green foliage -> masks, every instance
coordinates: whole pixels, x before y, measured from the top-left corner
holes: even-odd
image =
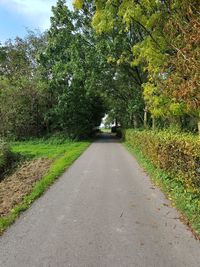
[[[97,0],[94,3],[96,11],[93,17],[93,26],[98,34],[103,35],[107,35],[112,40],[114,32],[116,36],[115,41],[123,32],[126,45],[122,42],[117,48],[117,55],[110,55],[107,62],[123,66],[125,62],[133,72],[135,67],[139,68],[142,72],[143,79],[140,79],[140,88],[143,95],[144,99],[141,98],[139,104],[145,101],[145,109],[150,113],[151,117],[164,118],[170,118],[190,115],[199,119],[200,94],[199,96],[199,58],[200,52],[199,45],[200,41],[199,36],[200,23],[199,18],[199,1],[195,0],[189,0],[158,1],[154,0],[150,1],[145,0],[139,1],[135,0],[131,1],[123,0],[124,1],[106,0],[105,1]],[[134,89],[138,88],[134,80],[132,82]],[[84,0],[85,4],[90,1]],[[83,5],[76,5],[80,8]]]
[[[165,171],[178,178],[185,188],[185,190],[191,190],[200,192],[200,141],[198,137],[193,135],[187,134],[180,134],[168,131],[136,131],[131,129],[125,131],[125,140],[129,143],[134,147],[141,150],[144,155],[157,167]]]
[[[96,83],[96,67],[98,60],[95,45],[94,33],[88,25],[89,13],[87,13],[87,17],[82,13],[69,11],[64,1],[58,1],[57,6],[52,8],[53,14],[51,18],[51,26],[48,32],[48,43],[45,51],[40,55],[40,63],[43,68],[44,77],[49,85],[49,90],[51,97],[51,104],[48,110],[48,123],[50,131],[60,130],[64,130],[70,138],[84,138],[90,135],[94,127],[99,125],[104,112],[104,107],[100,95],[95,87]]]
[[[81,9],[83,5],[83,2],[85,1],[81,0],[74,0],[73,3],[74,7],[78,9]]]
[[[1,179],[5,171],[9,168],[11,168],[12,162],[13,162],[15,158],[13,152],[12,152],[10,147],[8,143],[1,139],[0,140],[0,177]]]
[[[4,56],[0,58],[1,69],[0,90],[0,136],[3,136],[7,138],[21,138],[33,136],[37,136],[43,133],[45,129],[45,116],[46,106],[48,102],[48,95],[46,89],[47,87],[45,83],[41,81],[41,78],[38,71],[36,59],[38,54],[45,44],[45,35],[40,35],[30,32],[24,40],[17,38],[12,42],[10,41],[6,43],[0,49]]]
[[[13,41],[9,41],[0,47],[0,70],[1,74],[0,87],[0,136],[13,139],[21,139],[40,136],[57,132],[64,132],[70,138],[85,138],[90,135],[94,127],[99,125],[104,114],[104,104],[97,87],[99,79],[97,69],[98,61],[94,33],[89,24],[90,17],[89,12],[85,14],[68,10],[65,1],[59,0],[56,6],[52,8],[51,26],[48,32],[41,35],[30,31],[24,39],[17,38]]]
[[[43,133],[45,128],[44,115],[46,108],[47,97],[44,84],[39,82],[33,81],[21,80],[21,86],[13,85],[7,80],[5,79],[0,81],[1,86],[0,91],[0,122],[1,126],[0,131],[0,135],[9,138],[15,138],[19,139],[25,137],[38,136]]]
[[[14,41],[9,41],[0,46],[0,136],[18,139],[27,138],[64,131],[69,138],[85,138],[89,136],[94,128],[99,125],[104,114],[110,112],[110,117],[124,127],[139,127],[143,124],[155,126],[155,122],[159,121],[163,125],[177,121],[183,121],[184,129],[197,131],[200,112],[199,76],[200,38],[199,4],[197,0],[174,0],[170,1],[152,0],[131,1],[101,0],[92,1],[88,0],[75,0],[74,5],[78,10],[69,10],[65,0],[58,0],[56,6],[52,7],[51,26],[47,33],[40,34],[29,31],[27,36],[23,39],[17,37]],[[196,127],[191,126],[191,121],[196,123]]]

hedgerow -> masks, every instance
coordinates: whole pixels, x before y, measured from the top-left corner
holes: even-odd
[[[174,133],[167,131],[155,131],[145,130],[141,131],[137,130],[129,129],[124,131],[124,137],[127,142],[132,146],[141,150],[144,155],[157,167],[166,171],[181,182],[184,186],[186,190],[191,190],[196,192],[200,192],[200,141],[199,137],[191,134],[186,134]]]

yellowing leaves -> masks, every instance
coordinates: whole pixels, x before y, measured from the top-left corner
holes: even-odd
[[[169,107],[170,110],[173,115],[181,115],[183,112],[184,108],[184,104],[180,103],[171,103]]]
[[[83,5],[84,1],[85,0],[73,0],[73,6],[77,9],[81,9]]]
[[[114,18],[113,20],[111,15],[110,17],[109,11],[101,10],[97,10],[92,20],[92,25],[95,29],[98,34],[101,34],[103,32],[108,32],[113,28],[114,22]]]
[[[177,134],[166,131],[155,132],[146,130],[147,131],[138,131],[129,129],[125,131],[125,137],[128,142],[135,147],[139,148],[143,153],[145,155],[152,161],[155,166],[163,169],[174,176],[174,174],[179,182],[183,183],[186,191],[196,191],[200,192],[199,176],[200,174],[199,166],[200,150],[200,143],[198,138],[192,135],[186,134]]]
[[[112,64],[110,63],[115,63],[116,61],[116,59],[114,57],[110,56],[107,58],[107,63]]]
[[[119,66],[128,63],[133,69],[136,67],[143,71],[144,76],[147,75],[147,81],[150,84],[143,84],[145,105],[152,114],[151,115],[165,118],[168,116],[188,116],[199,117],[200,107],[200,59],[200,29],[199,6],[198,1],[186,0],[174,0],[170,1],[150,0],[142,0],[138,1],[134,0],[95,0],[94,4],[96,11],[92,21],[92,25],[98,34],[107,33],[112,40],[114,34],[116,35],[124,33],[127,35],[127,44],[123,48],[125,53],[123,54],[121,50],[118,54],[113,53],[115,58],[107,57],[108,64],[114,63]],[[81,6],[83,1],[79,0],[75,0],[77,6]],[[129,57],[125,56],[128,50]]]

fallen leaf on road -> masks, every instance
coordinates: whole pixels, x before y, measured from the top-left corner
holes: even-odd
[[[165,203],[163,203],[163,206],[169,207],[169,205]]]

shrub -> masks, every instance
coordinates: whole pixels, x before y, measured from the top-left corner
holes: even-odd
[[[122,137],[122,128],[121,127],[117,127],[116,130],[116,136],[120,138]]]
[[[7,143],[1,139],[0,140],[0,179],[1,179],[4,173],[11,163],[13,162],[14,156],[10,149],[9,145]]]
[[[142,131],[129,129],[124,131],[124,137],[128,143],[134,147],[141,150],[146,157],[151,160],[154,165],[168,172],[173,177],[177,177],[184,185],[187,190],[191,189],[200,192],[200,140],[198,136],[187,134],[174,133],[167,131],[156,131],[144,130]]]

